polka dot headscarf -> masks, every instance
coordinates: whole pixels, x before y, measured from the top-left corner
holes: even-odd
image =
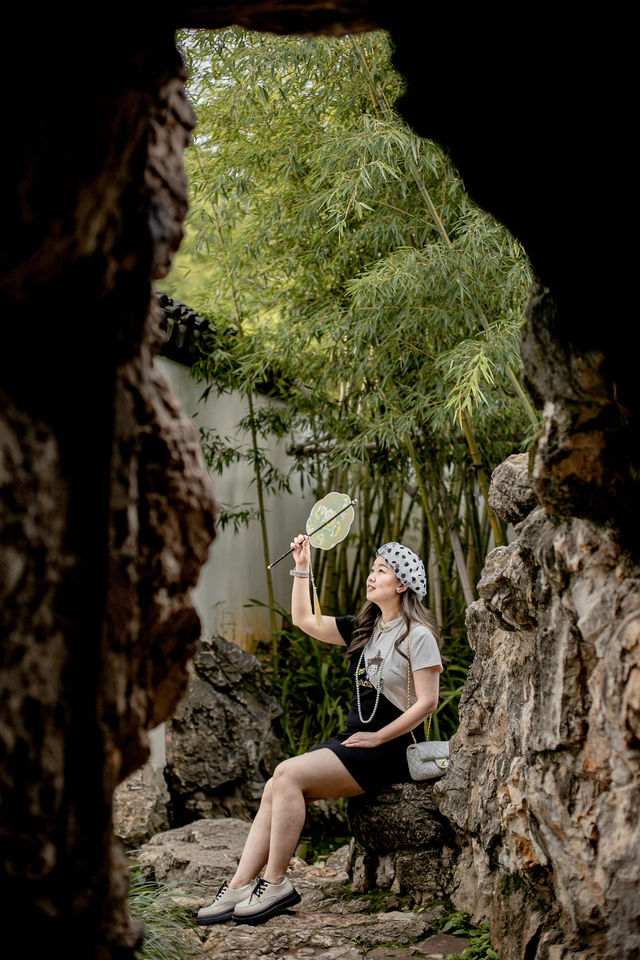
[[[410,549],[397,542],[387,542],[376,551],[376,555],[382,557],[393,569],[400,582],[410,588],[417,596],[420,601],[425,597],[427,589],[425,569],[422,561],[419,556]]]

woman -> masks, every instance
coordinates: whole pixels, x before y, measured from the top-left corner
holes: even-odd
[[[291,545],[295,562],[292,601],[292,622],[316,640],[347,647],[354,692],[346,730],[306,753],[281,762],[266,785],[234,878],[222,885],[213,904],[198,911],[198,924],[212,924],[230,920],[252,924],[259,923],[299,902],[301,898],[285,875],[305,822],[307,803],[313,800],[357,796],[391,783],[410,779],[406,761],[406,747],[412,740],[412,729],[417,740],[424,740],[423,720],[436,709],[442,664],[435,636],[436,630],[432,616],[420,603],[427,590],[423,563],[413,551],[395,542],[384,544],[377,552],[366,583],[367,601],[357,616],[323,617],[322,629],[317,626],[311,605],[308,586],[310,559],[308,538],[299,534]],[[411,704],[407,710],[407,648],[410,641],[411,669],[409,687]]]

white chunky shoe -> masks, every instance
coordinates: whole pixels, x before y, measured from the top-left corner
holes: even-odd
[[[199,910],[197,916],[197,925],[208,925],[224,922],[231,919],[236,905],[249,897],[255,885],[253,882],[237,889],[231,889],[226,881],[220,887],[213,903]]]
[[[254,925],[260,923],[300,902],[301,898],[287,877],[281,884],[273,884],[259,877],[256,882],[249,898],[237,904],[232,915],[233,920],[237,922]]]

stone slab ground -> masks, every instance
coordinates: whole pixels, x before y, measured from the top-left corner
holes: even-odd
[[[371,898],[346,895],[348,847],[342,847],[321,866],[312,866],[297,858],[291,861],[289,876],[303,899],[295,909],[254,927],[233,922],[199,929],[193,941],[212,960],[422,960],[439,960],[466,948],[466,939],[436,932],[433,925],[443,912],[440,906],[417,910],[388,908],[397,905],[397,898],[390,895],[379,912],[370,912]],[[239,857],[249,824],[229,818],[225,820],[201,820],[187,826],[157,835],[138,851],[138,862],[144,871],[159,881],[175,884],[175,901],[195,914],[199,907],[211,902],[217,889]]]

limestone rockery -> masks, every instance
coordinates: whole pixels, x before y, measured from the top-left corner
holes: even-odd
[[[637,826],[640,815],[640,571],[611,530],[582,519],[557,520],[535,505],[527,477],[527,456],[513,456],[494,472],[490,496],[495,512],[516,525],[517,540],[489,554],[479,585],[480,597],[466,613],[470,641],[476,653],[460,704],[460,728],[453,740],[451,770],[436,788],[440,808],[453,822],[463,848],[457,870],[456,903],[491,921],[492,943],[500,945],[500,960],[630,959],[640,955],[640,837]]]

